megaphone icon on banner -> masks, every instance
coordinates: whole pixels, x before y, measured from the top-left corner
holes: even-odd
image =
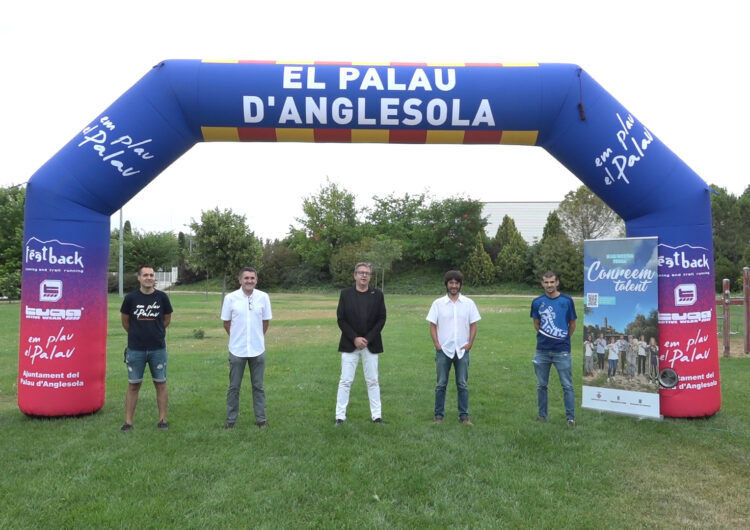
[[[658,375],[657,379],[661,387],[668,389],[674,388],[679,382],[679,378],[675,370],[667,368],[660,371]]]

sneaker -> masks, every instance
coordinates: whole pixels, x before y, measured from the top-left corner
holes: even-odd
[[[435,415],[433,422],[433,423],[438,424],[443,422],[443,416],[437,415]]]
[[[169,426],[167,422],[163,420],[160,420],[157,424],[157,429],[162,430],[168,430]]]
[[[546,417],[538,416],[536,420],[538,423],[542,423],[546,422]]]
[[[382,418],[376,418],[372,420],[374,422],[372,423],[380,424],[384,424],[384,420],[383,422]]]
[[[126,432],[131,430],[133,429],[133,425],[128,423],[124,423],[121,427],[120,429],[122,432]]]
[[[576,427],[576,423],[574,419],[568,419],[567,422],[567,426],[572,429]]]
[[[462,419],[461,417],[459,421],[461,424],[473,426],[473,424],[469,417],[463,417]]]
[[[344,424],[345,420],[341,419],[336,419],[334,425],[336,427],[340,426]]]
[[[268,426],[268,422],[264,420],[264,421],[258,422],[255,424],[259,427],[257,428],[267,428]]]
[[[227,421],[224,427],[224,430],[229,430],[234,428],[235,424],[235,422],[233,422]]]

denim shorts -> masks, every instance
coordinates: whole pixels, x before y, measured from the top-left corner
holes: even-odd
[[[142,382],[144,374],[146,363],[149,365],[152,381],[156,383],[165,382],[167,377],[166,371],[167,365],[167,349],[147,350],[136,350],[128,348],[126,356],[126,362],[128,373],[128,382],[134,384]]]

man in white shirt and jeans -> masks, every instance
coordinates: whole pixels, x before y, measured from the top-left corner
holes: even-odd
[[[434,423],[442,423],[445,413],[445,403],[446,389],[451,366],[455,366],[455,378],[457,387],[459,420],[461,424],[472,425],[469,415],[469,392],[467,383],[470,352],[477,333],[477,323],[481,318],[475,303],[460,293],[464,278],[460,271],[452,270],[446,273],[444,281],[447,294],[433,302],[426,319],[430,324],[430,334],[436,350],[435,362],[436,360],[437,383],[435,393]]]
[[[229,336],[229,387],[227,393],[227,416],[225,429],[232,429],[237,421],[239,410],[239,396],[246,363],[250,368],[254,412],[256,425],[260,428],[268,427],[265,411],[265,394],[263,383],[265,364],[265,348],[264,337],[272,317],[270,300],[267,294],[255,288],[258,280],[257,271],[251,267],[246,267],[239,271],[238,280],[242,288],[227,295],[223,302],[221,316],[224,328]]]

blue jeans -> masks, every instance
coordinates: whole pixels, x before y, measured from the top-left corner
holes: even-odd
[[[571,356],[570,352],[549,352],[537,350],[533,359],[533,363],[537,377],[538,411],[539,418],[547,418],[548,400],[548,385],[551,366],[554,365],[557,371],[563,391],[565,411],[567,420],[575,420],[574,406],[575,402],[574,390],[572,380],[572,369]]]
[[[167,366],[167,349],[145,350],[136,350],[128,348],[125,360],[128,372],[128,382],[133,384],[142,383],[146,364],[148,364],[153,382],[158,383],[166,382],[167,376],[166,368]]]
[[[610,359],[608,362],[608,377],[614,377],[616,374],[617,364],[617,360],[615,359]]]
[[[451,366],[455,367],[454,373],[458,397],[458,408],[459,418],[464,418],[469,416],[469,392],[467,383],[470,358],[468,349],[460,360],[455,353],[452,360],[441,350],[436,350],[436,354],[435,358],[436,362],[437,382],[435,393],[435,416],[443,417],[445,414],[445,406],[446,390]]]

